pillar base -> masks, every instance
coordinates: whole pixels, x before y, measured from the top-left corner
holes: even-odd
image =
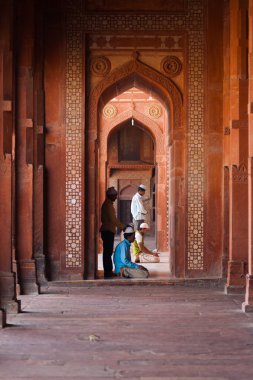
[[[224,290],[225,294],[229,295],[233,294],[231,295],[236,295],[236,294],[240,295],[245,293],[245,286],[237,285],[230,285],[226,284]]]
[[[245,302],[243,302],[242,306],[242,310],[245,312],[253,312],[253,275],[246,274],[246,287]]]
[[[6,325],[6,313],[2,310],[0,310],[0,329],[5,327]]]
[[[21,291],[20,291],[22,295],[38,295],[40,292],[40,287],[36,282],[30,281],[24,281],[23,279],[21,286],[20,284]]]
[[[231,294],[232,293],[234,288],[236,293],[236,289],[240,289],[241,288],[245,289],[245,277],[247,273],[247,264],[245,261],[241,261],[232,260],[228,261],[227,282],[227,286],[232,289],[231,290]],[[230,294],[230,289],[228,293],[225,294]]]
[[[21,312],[21,301],[19,300],[6,300],[2,299],[1,304],[1,308],[8,314],[16,314]]]
[[[21,260],[18,262],[19,276],[19,282],[21,294],[26,295],[30,295],[39,294],[39,286],[37,283],[36,275],[35,260]]]
[[[2,272],[4,273],[0,273],[0,302],[1,308],[4,312],[14,314],[19,313],[21,310],[21,301],[17,300],[16,297],[16,281],[15,274],[13,273],[8,273]]]
[[[45,260],[45,256],[41,254],[42,255],[36,255],[35,257],[36,269],[36,273],[37,281],[40,287],[41,286],[47,286],[48,284],[48,282],[45,276],[45,266],[46,268]]]
[[[245,302],[243,302],[242,305],[242,311],[247,313],[248,312],[252,313],[253,311],[253,305],[250,305]]]

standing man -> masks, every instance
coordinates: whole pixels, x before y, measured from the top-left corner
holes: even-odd
[[[135,233],[133,225],[128,225],[124,230],[124,240],[118,244],[115,250],[114,256],[115,274],[127,278],[148,278],[149,274],[148,270],[144,267],[140,265],[136,264],[131,261],[130,247],[135,238]]]
[[[102,206],[101,211],[101,220],[102,224],[100,230],[103,243],[103,258],[104,278],[113,278],[113,273],[112,256],[114,245],[114,238],[117,226],[122,230],[125,226],[117,219],[115,209],[113,204],[117,197],[118,193],[114,187],[109,187],[106,192],[106,198]]]
[[[143,205],[142,198],[145,193],[146,187],[142,184],[140,185],[139,185],[137,193],[133,196],[131,204],[131,213],[133,217],[133,221],[135,229],[135,230],[139,230],[140,224],[144,222],[146,217],[147,212],[144,207]]]

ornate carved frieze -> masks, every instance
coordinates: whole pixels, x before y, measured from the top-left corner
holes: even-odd
[[[107,32],[117,32],[118,35],[121,30],[122,34],[133,31],[149,32],[157,32],[166,31],[166,33],[178,31],[187,32],[203,30],[204,22],[203,14],[204,10],[205,2],[201,0],[191,0],[191,5],[186,14],[182,13],[175,14],[171,13],[167,14],[164,12],[159,15],[151,15],[143,13],[137,14],[138,13],[130,14],[126,13],[116,14],[112,13],[102,14],[97,13],[95,14],[91,14],[83,13],[83,27],[86,32],[98,33]]]
[[[134,49],[145,50],[149,49],[162,50],[166,49],[175,50],[179,51],[184,49],[185,45],[185,36],[180,34],[172,35],[168,36],[168,35],[137,35],[105,35],[98,34],[94,35],[89,35],[89,46],[91,50],[112,49],[122,50],[123,49]]]
[[[133,0],[124,1],[114,0],[85,0],[85,11],[96,12],[130,12],[130,13],[139,11],[143,13],[144,12],[185,12],[187,9],[188,0],[176,0],[178,1],[170,0],[165,0],[167,1],[159,0],[154,1],[152,0],[139,1]]]

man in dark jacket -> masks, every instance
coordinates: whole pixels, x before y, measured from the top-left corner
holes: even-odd
[[[101,220],[102,224],[100,230],[103,243],[103,258],[104,278],[113,278],[113,272],[112,257],[114,245],[114,238],[117,227],[122,230],[125,226],[117,219],[115,209],[113,204],[117,198],[118,193],[114,187],[109,187],[106,192],[106,198],[102,206],[101,211]]]

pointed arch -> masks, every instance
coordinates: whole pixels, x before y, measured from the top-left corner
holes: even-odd
[[[170,118],[170,123],[173,129],[179,129],[184,128],[182,114],[183,102],[183,98],[180,91],[173,81],[154,69],[138,60],[139,59],[133,59],[115,69],[104,78],[91,92],[89,98],[89,113],[90,117],[89,130],[99,135],[98,126],[98,114],[99,102],[105,104],[119,92],[123,92],[131,86],[129,85],[136,86],[145,91],[150,91],[150,88],[154,88],[161,102],[164,103],[169,112]]]
[[[132,118],[138,122],[143,126],[146,131],[150,134],[152,138],[156,143],[157,151],[162,153],[163,149],[163,141],[164,137],[162,132],[156,122],[151,119],[145,115],[135,110],[127,110],[114,118],[114,119],[107,123],[106,128],[101,131],[100,140],[100,149],[102,153],[105,153],[107,146],[107,141],[109,137],[113,130],[123,123]]]

